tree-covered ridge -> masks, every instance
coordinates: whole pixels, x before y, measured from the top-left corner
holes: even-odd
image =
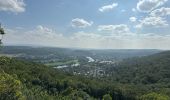
[[[132,84],[136,86],[142,87],[145,92],[146,90],[146,93],[153,92],[162,93],[169,96],[170,94],[170,51],[165,51],[167,52],[163,52],[149,56],[139,58],[127,59],[121,62],[116,66],[109,69],[112,74],[113,77],[111,79],[114,81],[116,81],[123,84]]]
[[[170,82],[170,51],[165,51],[167,52],[164,52],[149,56],[139,58],[127,59],[121,62],[115,67],[112,70],[114,75],[119,75],[116,78],[124,83],[130,83],[128,82],[135,84],[141,83],[142,84],[147,84],[164,83],[169,84]],[[124,80],[121,79],[126,79]]]

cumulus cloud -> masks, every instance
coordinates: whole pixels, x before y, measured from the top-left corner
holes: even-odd
[[[106,5],[100,8],[99,9],[100,12],[104,12],[109,11],[113,9],[118,6],[118,3],[114,3],[110,5]]]
[[[121,25],[99,25],[98,27],[98,31],[111,31],[113,33],[125,33],[129,32],[129,30],[128,26],[124,24],[119,24]]]
[[[153,28],[166,27],[168,26],[168,23],[164,18],[160,17],[152,16],[148,16],[150,17],[147,17],[141,20],[138,21],[140,22],[137,26],[136,24],[136,28],[145,28],[145,27],[149,28]]]
[[[98,27],[98,31],[110,31],[114,30],[114,25],[99,25]]]
[[[35,28],[31,30],[19,29],[6,29],[8,34],[7,33],[4,39],[4,43],[5,42],[8,44],[22,44],[26,45],[30,44],[35,45],[44,45],[49,46],[47,45],[51,46],[55,43],[52,42],[54,42],[58,43],[62,38],[63,40],[63,35],[59,33],[58,33],[51,29],[40,25]],[[60,45],[62,45],[61,43]]]
[[[25,4],[23,0],[0,0],[0,11],[8,11],[16,13],[20,13],[25,11]]]
[[[58,37],[56,38],[61,37],[62,37],[62,34],[58,33],[57,33],[53,30],[49,28],[45,27],[41,25],[38,25],[35,30],[28,32],[29,33],[33,35],[33,37],[36,33],[37,36],[43,37],[42,36],[49,39],[52,38],[50,39],[55,38]]]
[[[71,26],[74,27],[81,28],[85,28],[92,25],[94,23],[91,21],[89,22],[83,19],[77,18],[73,19],[71,22]]]
[[[128,19],[132,22],[136,22],[137,18],[135,17],[131,17]]]
[[[169,0],[139,0],[139,2],[137,4],[137,10],[141,12],[149,12],[162,5],[168,1]]]
[[[165,16],[170,15],[170,8],[167,8],[163,7],[159,9],[157,9],[152,11],[150,15],[153,16]]]

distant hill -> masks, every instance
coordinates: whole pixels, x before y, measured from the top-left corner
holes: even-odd
[[[51,55],[49,59],[53,57],[54,58],[60,57],[60,59],[66,58],[85,57],[91,57],[95,59],[104,60],[112,60],[110,59],[120,60],[126,58],[135,57],[146,56],[161,52],[163,50],[149,49],[105,49],[77,49],[65,48],[61,48],[43,47],[37,47],[19,46],[6,46],[2,48],[1,53],[6,54],[18,55],[18,57],[23,57],[28,58],[30,56],[34,56],[34,58],[36,58],[41,59],[39,58],[43,56],[47,56]],[[31,60],[31,57],[30,58]]]

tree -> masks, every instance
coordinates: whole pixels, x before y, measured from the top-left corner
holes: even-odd
[[[168,96],[156,93],[152,92],[154,93],[151,93],[141,96],[140,100],[170,100],[170,98]]]
[[[25,100],[25,97],[23,96],[21,90],[22,92],[22,86],[21,82],[10,75],[3,72],[1,72],[0,75],[0,100]]]
[[[3,36],[6,34],[4,30],[1,26],[1,23],[0,26],[0,33],[1,37],[0,40],[0,44],[2,44]]]
[[[112,100],[112,97],[108,94],[107,94],[103,96],[103,100]]]

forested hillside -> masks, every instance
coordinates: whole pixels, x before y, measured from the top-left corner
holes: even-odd
[[[114,81],[124,84],[132,84],[136,86],[142,87],[144,91],[148,92],[146,93],[152,92],[156,92],[165,94],[169,96],[170,96],[170,51],[165,51],[167,52],[163,52],[149,56],[145,57],[129,59],[126,59],[118,64],[117,66],[109,68],[110,73],[111,72],[113,77],[110,78]]]
[[[115,66],[109,69],[113,76],[109,78],[103,79],[86,78],[82,76],[74,76],[68,73],[64,73],[58,70],[51,67],[48,67],[44,65],[13,59],[15,58],[0,57],[0,99],[3,100],[99,100],[103,99],[104,100],[170,100],[170,74],[169,76],[170,70],[170,52],[165,52],[157,54],[146,57],[127,59],[123,61],[115,67]]]
[[[0,99],[3,100],[17,100],[17,99],[21,100],[25,99],[30,100],[89,100],[107,98],[111,98],[111,97],[116,100],[134,100],[134,96],[130,95],[133,91],[129,92],[130,94],[128,95],[129,87],[126,87],[123,89],[121,89],[123,85],[119,85],[115,86],[114,84],[109,84],[106,82],[101,81],[92,79],[86,79],[82,77],[79,77],[73,76],[69,74],[65,74],[54,69],[43,65],[27,62],[23,61],[19,61],[14,59],[3,57],[0,58],[0,63],[1,67],[0,68],[1,72],[0,77],[0,81],[1,85],[0,90]],[[125,92],[127,88],[127,93]]]
[[[112,73],[117,76],[116,79],[123,83],[128,83],[139,84],[137,83],[146,84],[154,84],[158,83],[165,84],[169,84],[170,82],[170,51],[165,51],[167,52],[164,52],[156,54],[150,56],[142,57],[138,58],[126,59],[121,62],[116,66],[110,69],[113,71],[109,71]],[[125,80],[122,80],[123,79]]]

